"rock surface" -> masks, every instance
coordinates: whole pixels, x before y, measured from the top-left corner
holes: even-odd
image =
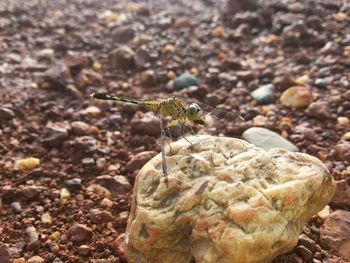
[[[320,238],[322,245],[336,252],[338,255],[347,260],[350,260],[350,212],[343,210],[338,210],[332,213],[331,213],[329,217],[324,224],[321,229],[321,234]]]
[[[247,263],[262,262],[269,262],[276,256],[291,250],[297,244],[299,235],[306,221],[326,205],[334,193],[335,183],[327,169],[318,159],[302,153],[294,153],[281,149],[264,150],[239,139],[207,136],[189,137],[189,140],[196,146],[192,153],[187,142],[181,139],[171,145],[171,157],[167,152],[167,160],[169,181],[167,186],[162,172],[161,156],[157,155],[142,168],[135,182],[133,201],[126,234],[126,255],[129,263],[158,262],[190,262],[194,259],[198,263],[218,262],[222,263],[235,262]]]

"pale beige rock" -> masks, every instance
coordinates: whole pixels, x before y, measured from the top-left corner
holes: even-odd
[[[247,263],[256,263],[269,262],[278,255],[291,250],[297,244],[298,238],[306,221],[313,215],[324,208],[334,193],[335,183],[327,169],[318,159],[302,153],[294,153],[281,149],[264,150],[238,139],[202,135],[188,138],[195,146],[193,152],[184,139],[171,144],[171,152],[167,150],[167,159],[169,182],[166,186],[161,166],[161,156],[157,155],[142,168],[135,182],[133,202],[127,228],[125,243],[126,256],[129,263],[155,263],[190,262],[193,258],[196,263],[230,263],[234,262]]]

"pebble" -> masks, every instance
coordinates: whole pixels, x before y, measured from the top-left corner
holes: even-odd
[[[71,179],[67,180],[66,179],[65,184],[69,190],[80,190],[81,188],[81,182],[82,182],[81,178],[75,178]]]
[[[309,76],[308,75],[305,75],[301,76],[296,79],[295,78],[295,83],[299,85],[304,86],[308,84],[309,84],[310,80]]]
[[[339,159],[345,161],[349,161],[350,159],[350,142],[346,141],[341,141],[335,146],[335,150],[337,155]]]
[[[37,57],[40,59],[46,59],[50,60],[54,58],[55,54],[55,51],[53,49],[47,48],[48,49],[43,49],[41,50],[37,53]]]
[[[21,257],[22,258],[13,259],[12,263],[26,263],[26,262],[25,258]],[[1,260],[0,262],[2,262]]]
[[[294,152],[299,151],[298,147],[297,147],[293,144],[278,134],[268,129],[260,127],[252,127],[245,131],[242,135],[243,139],[244,139],[253,144],[259,147],[266,148],[266,149],[275,148],[282,148]]]
[[[74,139],[73,143],[74,147],[78,150],[82,150],[86,152],[94,152],[97,148],[97,141],[94,137],[90,136],[82,136]]]
[[[306,110],[307,115],[321,120],[330,118],[331,116],[330,106],[328,102],[322,101],[318,101],[311,103]]]
[[[42,214],[41,218],[41,222],[44,224],[46,224],[51,225],[52,223],[52,218],[49,213],[46,213]]]
[[[91,166],[95,164],[95,162],[94,158],[88,157],[84,158],[81,160],[82,165],[86,167],[87,166]]]
[[[134,131],[139,133],[142,134],[146,134],[152,136],[159,136],[160,134],[160,126],[158,118],[155,116],[153,112],[149,112],[145,113],[140,112],[140,113],[135,114],[131,121],[131,127]]]
[[[81,224],[75,224],[68,230],[68,234],[69,238],[72,242],[77,242],[77,243],[90,241],[90,240],[92,237],[93,233],[91,229],[85,225]]]
[[[286,106],[297,108],[303,108],[308,106],[312,101],[312,92],[310,88],[302,86],[295,86],[288,89],[283,92],[280,98],[281,103]]]
[[[174,85],[175,89],[179,90],[182,89],[187,88],[191,86],[195,86],[198,85],[198,82],[196,77],[191,74],[187,73],[184,73],[182,74],[174,80]]]
[[[345,259],[346,260],[350,260],[350,251],[349,247],[350,233],[350,212],[343,210],[337,210],[332,212],[329,217],[320,228],[320,240],[322,247],[332,250],[337,255]]]
[[[62,145],[63,142],[68,139],[69,135],[67,126],[63,124],[57,123],[53,123],[49,122],[44,128],[44,132],[42,137],[42,141],[44,145],[53,147]]]
[[[338,180],[340,181],[336,181],[336,188],[335,193],[330,203],[332,206],[339,207],[350,207],[350,186],[347,180]]]
[[[87,256],[89,255],[91,251],[89,246],[87,245],[83,245],[79,246],[78,250],[78,254],[81,256]]]
[[[101,224],[114,221],[113,220],[113,217],[111,213],[107,211],[102,211],[98,209],[91,209],[89,213],[89,217],[92,223],[97,224]]]
[[[338,117],[337,120],[338,124],[343,125],[341,126],[346,126],[350,124],[350,122],[349,118],[345,117]]]
[[[138,169],[140,169],[151,159],[158,153],[154,151],[145,151],[143,152],[137,153],[136,155],[132,157],[130,161],[126,164],[126,169],[127,171],[132,172]]]
[[[315,241],[310,238],[306,235],[305,234],[301,234],[299,238],[298,245],[306,247],[306,248],[312,252],[316,251],[315,250],[316,245]]]
[[[102,187],[108,190],[113,197],[126,193],[130,191],[132,187],[131,185],[125,176],[118,175],[113,177],[109,175],[101,175],[96,178],[96,182]]]
[[[102,186],[97,184],[91,184],[87,189],[87,191],[89,191],[104,195],[104,197],[109,197],[107,198],[111,197],[111,192],[109,190]]]
[[[330,213],[330,208],[327,204],[327,206],[325,206],[325,208],[317,213],[317,215],[320,219],[325,220],[329,217]]]
[[[109,56],[111,66],[115,69],[126,70],[128,70],[134,68],[136,64],[135,56],[135,52],[130,48],[126,46],[122,46],[114,50],[110,53],[110,58]]]
[[[16,161],[15,162],[14,168],[17,170],[32,170],[36,168],[40,165],[40,159],[32,157],[28,157],[30,158],[21,159]]]
[[[0,107],[0,120],[9,120],[13,118],[14,118],[15,114],[13,110],[3,107]]]
[[[71,195],[68,189],[66,188],[62,188],[60,191],[60,200],[63,205],[65,203],[70,199]]]
[[[157,84],[157,78],[156,74],[154,70],[149,69],[141,73],[140,81],[143,86],[152,86]]]
[[[12,202],[10,205],[13,211],[18,214],[21,213],[22,209],[21,204],[18,202]]]
[[[0,262],[3,263],[11,263],[11,255],[9,250],[7,246],[5,245],[0,245]]]
[[[39,239],[39,235],[35,227],[34,226],[30,226],[26,228],[26,234],[27,246],[27,250],[32,251],[36,251],[39,249],[40,245]]]
[[[328,85],[328,83],[327,79],[321,78],[317,78],[314,83],[314,86],[321,89],[326,89]]]
[[[89,115],[95,117],[99,116],[101,112],[101,110],[96,106],[90,106],[80,112],[84,115]]]
[[[295,248],[296,253],[306,261],[308,262],[309,261],[313,259],[313,253],[308,249],[304,246],[300,245]]]
[[[122,27],[118,27],[113,30],[112,30],[111,34],[113,41],[124,44],[128,42],[134,38],[136,33],[134,29],[128,26],[120,26]]]
[[[87,135],[90,131],[90,125],[84,122],[80,121],[75,121],[71,123],[71,128],[73,133],[77,135]]]
[[[275,86],[272,84],[266,84],[268,85],[264,85],[253,91],[250,95],[260,104],[269,104],[274,102],[275,100],[275,93],[274,95],[275,90]]]
[[[44,189],[45,191],[45,187],[40,186],[36,186],[35,185],[31,186],[23,186],[22,190],[21,188],[21,193],[25,198],[29,199],[33,199],[37,197]]]
[[[268,118],[264,116],[260,115],[258,115],[254,117],[253,120],[253,125],[256,126],[265,126],[267,124]]]
[[[27,262],[28,263],[44,263],[45,261],[42,257],[38,256],[34,256],[30,258],[29,258]]]

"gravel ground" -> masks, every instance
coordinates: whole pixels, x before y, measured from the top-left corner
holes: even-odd
[[[245,121],[220,119],[205,132],[215,135],[223,135],[241,138],[243,132],[253,126],[261,126],[277,132],[304,152],[323,160],[337,181],[337,193],[324,217],[313,217],[305,228],[299,244],[294,251],[278,258],[274,262],[350,262],[337,257],[342,253],[339,247],[333,247],[322,240],[324,220],[337,211],[349,211],[350,173],[350,6],[348,1],[263,1],[258,4],[254,1],[216,1],[210,0],[174,1],[139,1],[135,2],[79,0],[69,1],[20,1],[0,0],[0,241],[0,262],[124,262],[122,243],[130,206],[130,196],[135,176],[142,165],[159,151],[158,136],[158,125],[153,115],[141,111],[138,107],[94,102],[88,96],[94,92],[109,92],[135,98],[161,98],[177,95],[201,101],[219,109],[242,115]],[[253,90],[270,84],[263,99],[254,97]],[[289,87],[302,87],[303,93],[293,100]],[[350,236],[350,228],[343,228],[345,238]],[[175,128],[172,132],[174,139],[180,134]]]

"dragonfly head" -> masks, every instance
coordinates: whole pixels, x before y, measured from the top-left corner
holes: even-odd
[[[189,121],[196,122],[200,121],[202,116],[204,115],[202,108],[197,104],[195,103],[191,103],[187,108],[186,112],[186,116]]]

